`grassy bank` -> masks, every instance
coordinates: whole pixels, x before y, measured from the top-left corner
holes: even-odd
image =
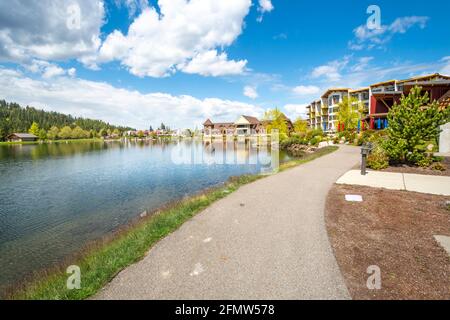
[[[265,177],[261,175],[247,175],[230,179],[227,183],[220,187],[208,190],[203,193],[167,206],[129,226],[125,229],[83,250],[84,254],[75,258],[70,259],[57,268],[35,277],[36,280],[30,282],[18,290],[8,298],[17,299],[84,299],[93,295],[105,285],[120,271],[131,264],[140,260],[151,247],[158,241],[177,229],[185,222],[214,202],[225,197],[236,190],[241,186]],[[81,290],[68,290],[65,285],[69,275],[65,273],[65,268],[73,263],[81,268]],[[337,150],[337,147],[329,147],[320,150],[301,159],[296,159],[282,165],[279,170],[285,170],[304,163],[308,162]]]

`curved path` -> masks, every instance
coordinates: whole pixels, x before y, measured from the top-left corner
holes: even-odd
[[[350,299],[329,243],[324,220],[325,198],[333,183],[348,170],[355,166],[359,158],[359,148],[342,146],[338,151],[305,164],[244,186],[234,193],[214,204],[187,222],[178,230],[157,243],[148,253],[144,259],[119,273],[94,299]]]

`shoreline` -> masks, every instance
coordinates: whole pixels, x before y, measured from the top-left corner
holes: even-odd
[[[3,294],[8,299],[86,299],[97,293],[122,270],[134,263],[142,259],[145,255],[157,242],[176,230],[188,220],[215,202],[238,190],[242,186],[263,178],[268,175],[256,174],[254,175],[245,175],[231,178],[222,185],[204,190],[197,194],[185,199],[173,201],[139,219],[123,226],[114,232],[103,237],[81,248],[79,252],[70,256],[58,264],[29,276],[28,280],[13,286]],[[334,146],[321,149],[302,158],[292,160],[280,165],[279,172],[289,169],[336,151],[338,147]],[[76,264],[81,268],[81,290],[68,290],[65,285],[69,276],[66,272],[65,267]]]

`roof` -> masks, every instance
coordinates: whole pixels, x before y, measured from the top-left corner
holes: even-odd
[[[431,80],[434,78],[441,78],[445,80],[450,80],[450,76],[440,75],[442,74],[436,73],[435,74],[431,74],[422,76],[415,77],[403,80],[398,81],[398,83],[403,83],[415,81],[426,80]]]
[[[8,136],[16,136],[20,138],[35,138],[37,139],[38,137],[32,134],[26,133],[13,133]]]
[[[213,125],[212,121],[208,118],[203,124],[204,125]]]
[[[327,97],[328,97],[328,95],[332,92],[343,92],[343,91],[347,92],[351,89],[347,88],[329,88],[322,96],[322,98]]]
[[[260,122],[256,117],[248,116],[243,115],[242,117],[246,119],[250,124],[259,124]]]
[[[414,81],[402,83],[406,86],[413,86],[417,85],[422,86],[430,86],[439,85],[443,86],[446,85],[450,85],[450,80],[432,80],[428,81]]]
[[[364,87],[366,88],[362,88],[353,90],[349,90],[350,93],[354,93],[358,92],[367,91],[369,90],[369,87]]]
[[[387,80],[389,81],[385,81],[370,85],[370,87],[374,87],[383,85],[397,82],[397,80]]]

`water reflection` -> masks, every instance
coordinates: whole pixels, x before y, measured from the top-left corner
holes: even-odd
[[[13,283],[32,271],[51,265],[77,250],[87,242],[100,237],[129,222],[145,210],[152,210],[168,202],[198,192],[203,189],[222,183],[232,176],[260,172],[271,157],[272,148],[257,148],[254,143],[226,142],[205,144],[201,141],[188,140],[163,143],[145,141],[62,143],[27,145],[0,145],[0,265],[2,269],[0,276],[0,291],[5,285]],[[176,163],[173,158],[174,154],[189,154],[196,157],[201,157],[201,161]],[[281,154],[281,161],[287,159],[285,155]]]

